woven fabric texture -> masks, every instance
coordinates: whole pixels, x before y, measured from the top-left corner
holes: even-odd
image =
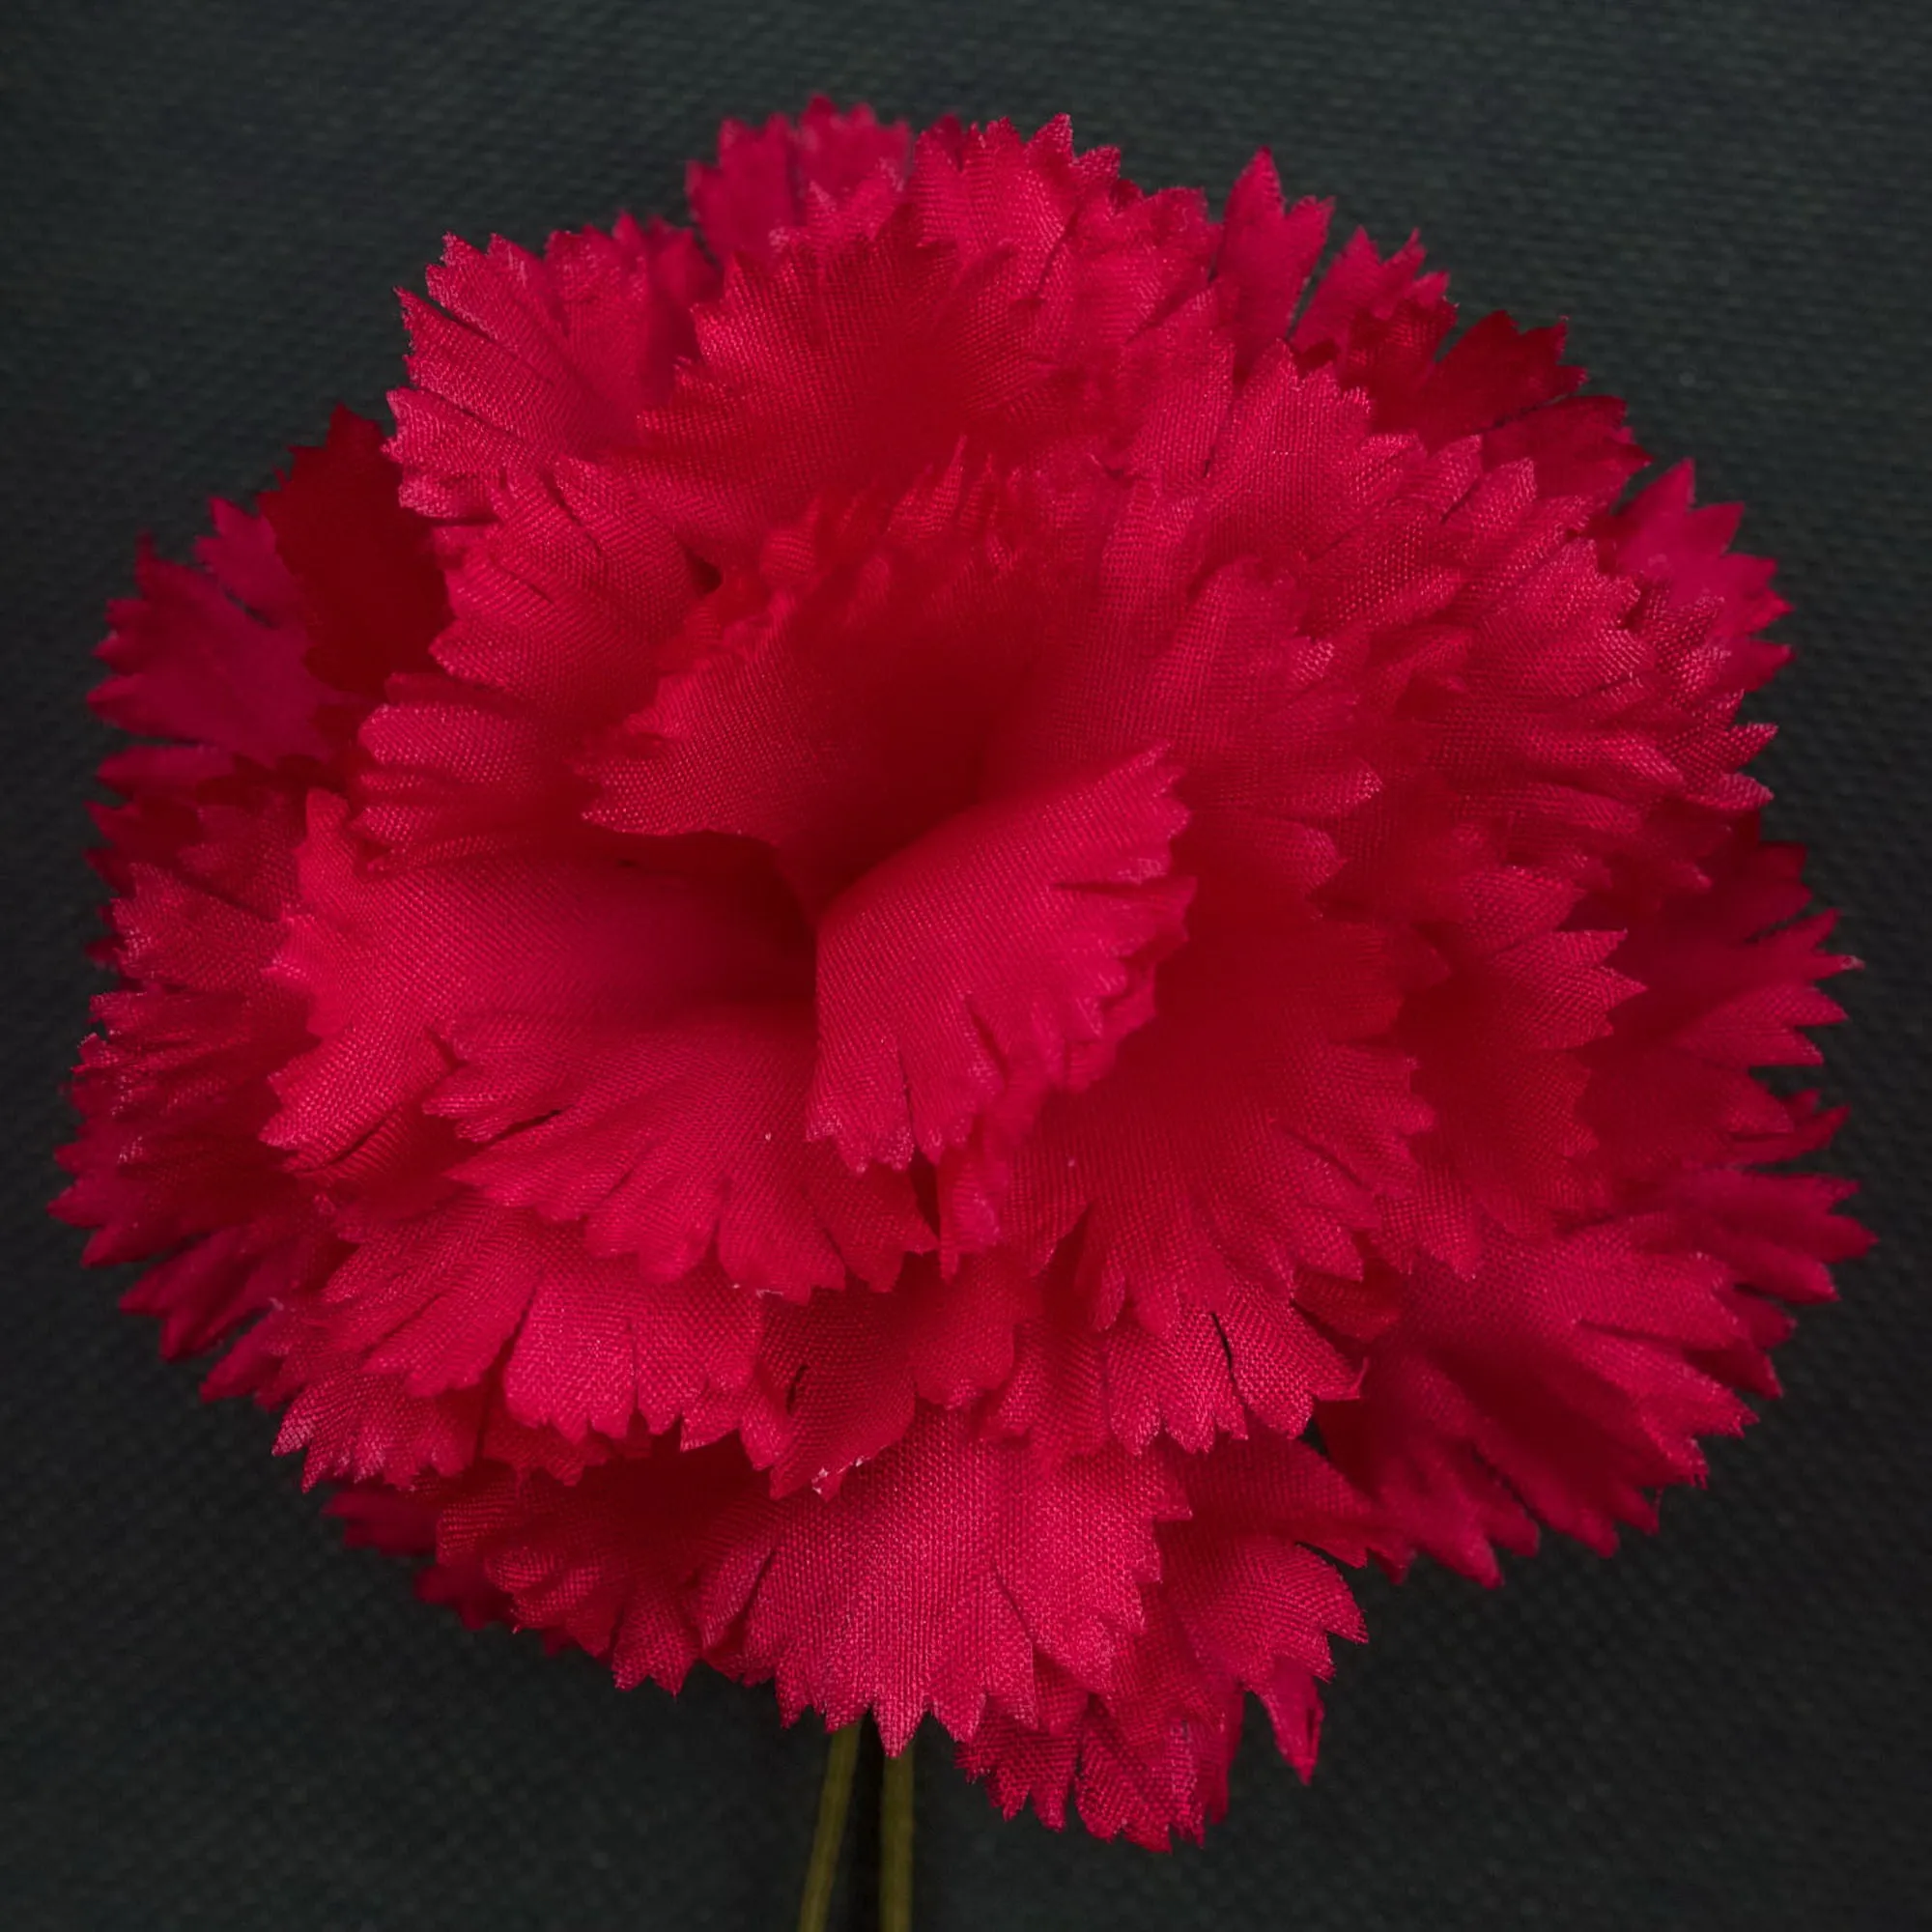
[[[1811,846],[1810,877],[1866,971],[1834,985],[1852,1019],[1831,1038],[1827,1096],[1854,1107],[1833,1155],[1882,1243],[1778,1357],[1788,1396],[1610,1565],[1553,1540],[1492,1595],[1425,1565],[1404,1590],[1363,1584],[1372,1643],[1342,1658],[1315,1784],[1304,1792],[1253,1721],[1227,1822],[1168,1859],[1000,1819],[934,1740],[920,1761],[919,1915],[922,1927],[1784,1927],[1909,1928],[1932,1916],[1932,1556],[1925,1544],[1932,1320],[1922,1287],[1932,673],[1921,638],[1932,598],[1932,389],[1923,373],[1932,168],[1932,15],[1911,5],[1578,8],[1571,0],[1243,4],[693,4],[37,0],[0,21],[0,551],[7,649],[5,902],[11,925],[1,1146],[10,1247],[0,1446],[13,1486],[0,1636],[0,1919],[43,1928],[766,1927],[790,1923],[811,1820],[823,1736],[781,1728],[771,1695],[697,1677],[678,1701],[417,1605],[396,1565],[341,1545],[254,1414],[204,1407],[43,1209],[70,1118],[60,1090],[96,980],[81,958],[96,917],[83,808],[106,736],[83,708],[105,600],[128,591],[136,534],[183,555],[214,495],[245,499],[341,400],[379,412],[403,347],[392,286],[417,286],[445,231],[530,242],[617,210],[681,214],[683,157],[709,151],[720,117],[794,109],[818,89],[909,118],[1073,115],[1079,141],[1116,143],[1140,183],[1226,188],[1255,147],[1271,146],[1290,193],[1322,193],[1387,245],[1417,227],[1468,313],[1572,319],[1571,347],[1659,459],[1694,455],[1705,500],[1746,499],[1745,549],[1777,557],[1795,660],[1760,706],[1784,727],[1755,770],[1778,794],[1767,829]],[[837,1923],[869,1926],[871,1841],[849,1846]]]

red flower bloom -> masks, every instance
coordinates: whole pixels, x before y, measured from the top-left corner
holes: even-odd
[[[1820,1146],[1835,1120],[1751,1072],[1817,1058],[1801,1028],[1837,1017],[1795,848],[1759,843],[1739,699],[1776,668],[1767,565],[1727,553],[1734,514],[1691,508],[1688,469],[1618,500],[1645,458],[1544,331],[1492,317],[1464,332],[1413,243],[1384,260],[1358,235],[1303,299],[1327,211],[1285,204],[1263,156],[1214,223],[1192,192],[1141,195],[1065,128],[901,130],[822,105],[724,141],[689,185],[701,235],[634,225],[448,252],[408,312],[415,346],[392,440],[346,413],[250,516],[221,505],[193,569],[141,559],[138,597],[114,610],[102,714],[153,739],[107,765],[114,990],[82,1055],[68,1217],[95,1228],[90,1260],[158,1259],[129,1296],[184,1353],[234,1337],[210,1384],[268,1403],[362,1537],[433,1553],[424,1594],[547,1632],[673,1688],[699,1659],[839,1723],[870,1709],[894,1747],[931,1711],[1002,1804],[1158,1844],[1217,1813],[1247,1691],[1306,1772],[1331,1635],[1362,1633],[1333,1560],[1429,1552],[1483,1577],[1547,1522],[1605,1548],[1773,1384],[1766,1352],[1861,1239],[1828,1179],[1764,1169]]]

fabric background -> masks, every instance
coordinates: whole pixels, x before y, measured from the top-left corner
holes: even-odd
[[[0,27],[0,345],[8,992],[0,1160],[8,1206],[0,1421],[9,1505],[0,1560],[0,1918],[13,1928],[775,1927],[791,1923],[823,1747],[815,1730],[781,1731],[769,1695],[696,1680],[683,1699],[614,1692],[601,1668],[417,1605],[400,1566],[342,1548],[252,1411],[205,1408],[42,1208],[69,1121],[60,1090],[92,985],[83,803],[106,738],[81,707],[104,599],[127,590],[137,531],[182,554],[213,493],[245,497],[341,398],[371,412],[400,371],[393,284],[417,283],[444,230],[537,242],[550,228],[681,206],[681,162],[710,150],[719,117],[797,108],[816,87],[908,117],[1072,114],[1082,143],[1116,142],[1142,183],[1227,185],[1255,146],[1388,243],[1418,226],[1469,309],[1574,319],[1574,347],[1660,457],[1696,453],[1705,496],[1747,498],[1747,547],[1778,556],[1798,660],[1765,706],[1786,728],[1758,767],[1867,970],[1840,986],[1854,1022],[1830,1040],[1829,1091],[1856,1108],[1837,1153],[1883,1242],[1782,1354],[1789,1398],[1612,1564],[1554,1544],[1493,1595],[1428,1567],[1404,1590],[1365,1583],[1373,1644],[1343,1658],[1317,1780],[1304,1792],[1252,1723],[1227,1824],[1169,1860],[999,1819],[928,1728],[920,1768],[919,1911],[922,1927],[1902,1927],[1932,1924],[1932,1731],[1925,1234],[1932,412],[1923,367],[1932,291],[1932,13],[1921,5],[1707,0],[1687,7],[1296,0],[980,0],[970,7],[454,0],[14,0]],[[841,1923],[869,1923],[863,1833]]]

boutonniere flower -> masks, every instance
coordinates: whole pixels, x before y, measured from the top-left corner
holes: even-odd
[[[709,1665],[901,1752],[930,1715],[999,1805],[1159,1846],[1216,1816],[1248,1695],[1306,1774],[1333,1639],[1364,1634],[1343,1570],[1427,1553],[1488,1581],[1547,1524],[1605,1549],[1775,1387],[1768,1352],[1864,1237],[1803,1167],[1838,1117],[1757,1070],[1810,1063],[1838,968],[1790,846],[1763,839],[1742,700],[1778,668],[1769,565],[1730,550],[1735,511],[1694,507],[1688,467],[1649,478],[1615,400],[1583,392],[1554,328],[1459,318],[1419,248],[1349,240],[1322,270],[1327,207],[1286,200],[1264,155],[1213,217],[1194,191],[1140,192],[1065,126],[905,128],[815,103],[796,125],[726,126],[717,164],[691,170],[695,230],[635,223],[447,251],[405,307],[412,346],[391,433],[344,412],[250,511],[222,505],[190,564],[140,557],[135,596],[114,608],[98,709],[143,741],[109,759],[99,863],[115,896],[62,1214],[95,1230],[88,1259],[149,1264],[129,1295],[177,1355],[220,1349],[207,1386],[265,1403],[355,1537],[424,1557],[422,1594],[602,1657],[624,1687]]]

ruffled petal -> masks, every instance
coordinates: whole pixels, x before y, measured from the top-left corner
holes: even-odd
[[[745,1503],[721,1529],[728,1548],[704,1576],[699,1596],[705,1629],[720,1634],[742,1619],[742,1662],[750,1671],[774,1674],[781,1707],[790,1716],[809,1705],[838,1725],[871,1710],[889,1750],[899,1750],[928,1710],[956,1734],[975,1731],[990,1702],[1027,1721],[1037,1712],[1037,1659],[1048,1660],[1077,1681],[1103,1684],[1124,1641],[1143,1622],[1139,1585],[1158,1574],[1154,1524],[1185,1509],[1179,1487],[1160,1460],[1112,1453],[1043,1468],[1023,1445],[981,1442],[959,1414],[925,1413],[889,1454],[850,1474],[831,1498],[810,1492]],[[827,1575],[841,1578],[836,1593],[824,1589]]]
[[[179,740],[269,765],[290,757],[323,758],[330,748],[320,715],[329,694],[306,665],[311,640],[301,621],[298,591],[274,550],[273,534],[267,521],[220,504],[215,534],[197,546],[198,569],[157,559],[144,547],[135,563],[139,596],[110,605],[111,631],[98,652],[113,673],[90,697],[102,718],[129,732]]]
[[[281,1107],[263,1136],[310,1176],[364,1186],[420,1155],[421,1100],[449,1069],[447,1032],[465,1017],[498,1012],[646,1021],[718,990],[764,991],[782,985],[795,968],[764,907],[734,904],[725,882],[671,872],[645,871],[611,855],[490,854],[419,869],[376,874],[359,866],[340,800],[316,793],[301,859],[303,902],[272,970],[308,999],[308,1027],[320,1042],[276,1075]]]
[[[687,195],[706,244],[721,262],[736,254],[759,262],[770,261],[775,231],[802,227],[813,196],[842,202],[877,175],[895,189],[904,180],[911,136],[904,123],[879,124],[867,106],[841,112],[820,96],[812,100],[796,125],[776,114],[758,130],[727,119],[721,131],[717,165],[693,163],[687,173]]]
[[[906,1253],[928,1250],[935,1241],[903,1177],[882,1172],[857,1177],[804,1135],[804,1102],[812,1048],[810,1009],[800,1003],[698,1008],[653,1029],[588,1026],[501,1014],[459,1023],[448,1036],[460,1065],[428,1100],[429,1111],[456,1122],[466,1137],[491,1144],[458,1163],[455,1176],[505,1205],[528,1207],[558,1223],[580,1224],[592,1253],[633,1256],[651,1279],[673,1281],[714,1251],[724,1273],[749,1288],[802,1299],[811,1289],[843,1287],[849,1271],[882,1289],[891,1285]]]
[[[376,1376],[395,1378],[408,1397],[434,1397],[490,1382],[499,1386],[507,1415],[527,1428],[550,1428],[576,1443],[589,1432],[622,1440],[636,1418],[661,1434],[710,1391],[741,1387],[750,1374],[762,1321],[757,1299],[716,1266],[696,1266],[671,1280],[652,1280],[627,1260],[590,1254],[575,1229],[547,1224],[539,1217],[464,1193],[414,1218],[374,1231],[331,1276],[313,1314],[332,1351]]]
[[[912,1427],[918,1402],[956,1408],[1004,1384],[1013,1370],[1016,1333],[1039,1303],[1038,1286],[1011,1258],[999,1254],[967,1258],[949,1277],[930,1260],[909,1262],[888,1293],[818,1293],[805,1305],[769,1309],[753,1376],[743,1395],[715,1406],[716,1425],[736,1428],[754,1465],[770,1470],[772,1492],[781,1496],[807,1485],[830,1496],[852,1468],[877,1458]]]
[[[694,616],[651,702],[593,752],[585,766],[603,793],[589,816],[615,831],[657,838],[721,833],[768,844],[804,903],[815,909],[869,866],[973,800],[982,741],[1022,677],[1056,605],[1040,592],[1041,557],[1017,570],[1012,537],[1026,508],[999,479],[953,462],[894,503],[825,504],[795,528],[775,532],[757,568],[732,577]]]
[[[298,451],[287,477],[260,503],[279,555],[295,582],[309,643],[307,668],[333,689],[368,698],[379,697],[389,675],[428,668],[430,644],[448,620],[448,600],[430,542],[430,526],[397,500],[400,472],[384,454],[379,425],[338,407],[323,446]]]
[[[1356,1565],[1379,1543],[1369,1505],[1305,1446],[1265,1438],[1178,1464],[1189,1494],[1188,1514],[1159,1527],[1163,1587],[1148,1593],[1148,1622],[1122,1653],[1112,1682],[1105,1690],[1085,1690],[1057,1672],[1033,1721],[994,1709],[960,1748],[961,1767],[987,1781],[995,1801],[1009,1817],[1030,1803],[1047,1824],[1063,1825],[1071,1801],[1089,1831],[1165,1850],[1175,1833],[1196,1838],[1226,1809],[1228,1770],[1239,1741],[1242,1692],[1259,1694],[1277,1725],[1286,1752],[1307,1775],[1321,1718],[1316,1682],[1330,1675],[1330,1637],[1361,1638],[1363,1624],[1340,1577],[1317,1549]]]
[[[1237,179],[1227,200],[1215,270],[1216,288],[1228,309],[1228,327],[1235,340],[1238,366],[1248,368],[1265,346],[1284,337],[1326,237],[1331,205],[1307,199],[1287,208],[1271,156],[1263,150]]]
[[[1727,1293],[1728,1270],[1714,1257],[1675,1244],[1667,1220],[1629,1217],[1535,1245],[1492,1230],[1483,1241],[1481,1262],[1466,1278],[1424,1256],[1406,1284],[1402,1320],[1374,1345],[1358,1401],[1318,1409],[1322,1438],[1342,1470],[1378,1500],[1392,1524],[1420,1549],[1489,1583],[1501,1578],[1493,1548],[1533,1549],[1540,1520],[1605,1552],[1614,1546],[1619,1525],[1655,1526],[1655,1489],[1702,1476],[1698,1435],[1740,1433],[1751,1411],[1694,1358],[1734,1346],[1744,1332]]]
[[[1098,777],[1023,797],[994,800],[956,815],[867,874],[828,908],[818,928],[817,1054],[808,1112],[808,1131],[832,1142],[855,1171],[875,1160],[903,1169],[916,1150],[932,1161],[966,1143],[983,1123],[1005,1142],[1023,1134],[1049,1090],[1079,1091],[1103,1075],[1122,1037],[1152,1015],[1151,971],[1180,941],[1191,883],[1171,876],[1171,845],[1187,816],[1171,793],[1176,772],[1156,753],[1145,753]]]
[[[550,1632],[609,1662],[622,1689],[648,1679],[675,1691],[703,1648],[687,1592],[720,1511],[745,1490],[748,1474],[741,1459],[725,1449],[681,1453],[664,1439],[568,1487],[539,1475],[522,1479],[497,1471],[436,1499],[436,1572],[459,1588],[472,1575],[490,1587],[513,1623]]]
[[[491,517],[493,491],[506,473],[635,445],[637,413],[668,388],[675,363],[693,351],[692,306],[714,287],[713,272],[688,233],[656,225],[643,229],[626,215],[608,234],[593,228],[554,236],[541,258],[498,237],[482,252],[449,237],[442,262],[427,270],[430,303],[405,293],[402,303],[412,335],[411,384],[389,396],[398,426],[387,451],[403,471],[402,501],[428,517],[470,522]]]
[[[145,1258],[200,1236],[229,1236],[197,1262],[185,1255],[146,1292],[141,1305],[169,1316],[171,1336],[212,1336],[228,1321],[170,1314],[179,1296],[256,1298],[244,1285],[260,1257],[307,1220],[306,1203],[257,1136],[275,1106],[270,1078],[302,1042],[301,1003],[264,977],[281,940],[280,915],[295,894],[298,810],[291,794],[257,778],[207,780],[162,809],[153,803],[103,814],[124,894],[114,902],[111,957],[126,983],[93,1002],[99,1033],[84,1043],[72,1087],[82,1132],[60,1155],[74,1180],[54,1206],[64,1219],[96,1229],[86,1258],[100,1263]]]

